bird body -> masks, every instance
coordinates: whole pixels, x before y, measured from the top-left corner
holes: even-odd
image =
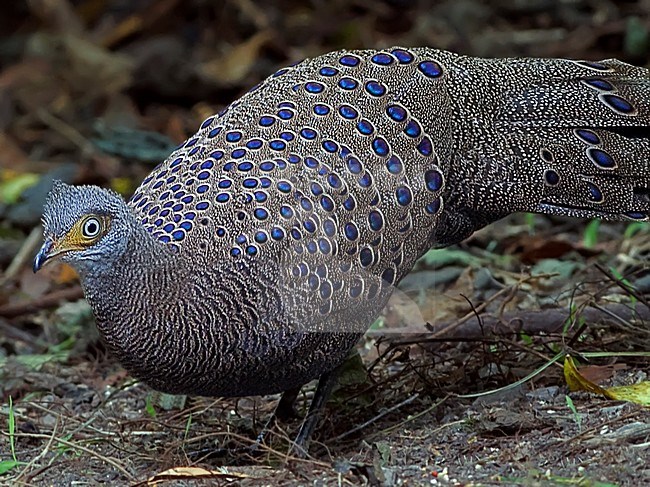
[[[166,392],[221,396],[269,394],[295,388],[334,369],[379,314],[395,286],[427,249],[457,243],[488,223],[518,211],[647,222],[650,209],[650,78],[647,70],[613,60],[594,62],[553,59],[479,59],[427,48],[394,48],[386,50],[333,52],[278,71],[219,114],[209,119],[144,180],[128,203],[106,189],[55,184],[44,211],[45,243],[35,261],[35,271],[56,255],[76,268],[104,339],[128,370],[155,388]]]

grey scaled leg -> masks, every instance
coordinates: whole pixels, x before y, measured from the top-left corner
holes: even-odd
[[[296,456],[300,458],[306,457],[308,452],[308,446],[311,436],[321,417],[321,413],[337,381],[341,367],[338,367],[332,371],[321,375],[313,398],[310,405],[309,410],[302,424],[299,432],[294,443],[293,450]]]
[[[301,386],[284,392],[283,392],[277,405],[271,416],[267,421],[265,425],[256,438],[256,442],[251,449],[256,450],[259,445],[263,443],[269,431],[278,420],[283,421],[299,416],[294,407],[295,402],[301,390]]]

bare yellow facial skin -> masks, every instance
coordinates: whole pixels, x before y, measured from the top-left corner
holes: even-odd
[[[97,243],[110,229],[110,219],[107,215],[88,214],[77,220],[70,230],[61,238],[57,240],[47,235],[44,243],[36,257],[34,263],[34,272],[36,272],[48,262],[59,256],[71,251],[78,251],[83,250]]]
[[[63,251],[82,250],[94,244],[99,240],[108,232],[110,224],[110,220],[107,216],[90,214],[80,218],[64,236],[59,241],[55,243],[55,247]]]

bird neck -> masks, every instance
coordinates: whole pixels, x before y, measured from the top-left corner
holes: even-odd
[[[124,241],[124,245],[110,260],[101,265],[96,264],[83,269],[78,269],[85,294],[95,313],[98,323],[111,322],[115,324],[122,322],[124,317],[125,303],[129,303],[127,314],[136,314],[151,305],[147,301],[147,297],[164,295],[163,290],[170,293],[170,277],[184,266],[179,266],[175,254],[166,246],[155,239],[140,224],[135,224]]]

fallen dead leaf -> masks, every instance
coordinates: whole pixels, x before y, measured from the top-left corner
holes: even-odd
[[[571,391],[585,391],[595,393],[611,399],[631,402],[645,406],[650,406],[650,382],[647,381],[628,386],[621,386],[605,389],[590,381],[579,372],[571,356],[567,355],[564,364],[564,371],[565,379]]]
[[[227,481],[244,480],[252,477],[246,474],[230,472],[226,469],[212,470],[196,467],[176,467],[164,471],[154,475],[144,482],[136,484],[134,487],[145,486],[153,486],[174,480],[194,480],[217,479],[222,479]]]
[[[198,66],[197,71],[203,78],[211,81],[220,86],[226,86],[235,84],[243,80],[247,75],[252,67],[257,61],[259,57],[259,50],[272,39],[272,34],[269,30],[259,32],[244,42],[236,46],[231,50],[219,58],[203,63]]]

